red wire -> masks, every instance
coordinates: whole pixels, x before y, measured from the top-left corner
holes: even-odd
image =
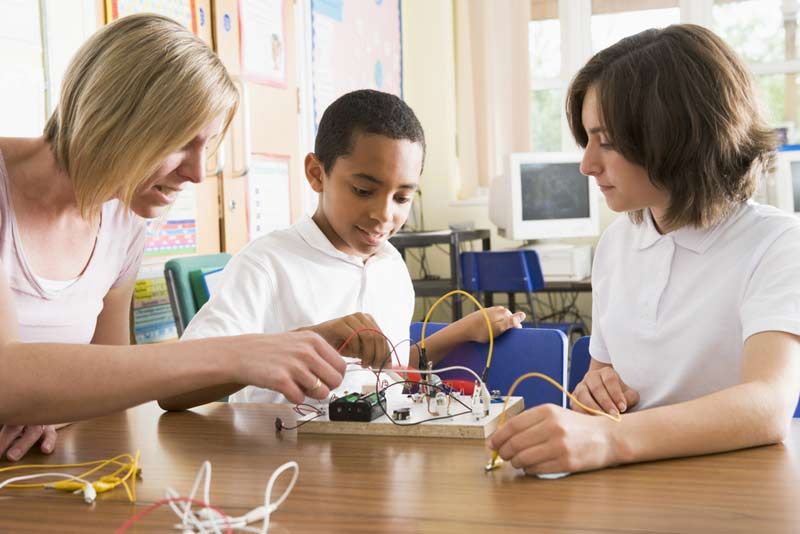
[[[170,502],[188,502],[192,504],[213,510],[222,516],[225,520],[226,534],[232,534],[233,530],[230,523],[230,518],[220,509],[209,504],[204,503],[200,501],[183,497],[178,497],[160,500],[154,503],[125,521],[115,532],[115,534],[123,534],[137,521],[164,505]]]
[[[373,328],[365,327],[356,330],[352,333],[345,340],[337,350],[337,352],[341,352],[349,343],[355,336],[362,332],[368,331],[380,334],[387,342],[390,346],[392,350],[391,351],[394,355],[398,365],[402,367],[402,364],[399,359],[399,355],[397,353],[395,345],[391,341],[382,331]]]

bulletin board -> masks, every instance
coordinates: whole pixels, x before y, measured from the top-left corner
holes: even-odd
[[[106,22],[110,22],[131,14],[148,12],[160,14],[171,18],[198,34],[198,13],[195,0],[106,0]],[[200,16],[205,16],[204,11],[200,10]]]
[[[286,89],[286,36],[283,0],[239,0],[240,58],[242,74],[247,80]]]
[[[324,111],[330,103],[343,94],[358,89],[374,89],[402,96],[402,44],[400,0],[311,0],[312,51],[312,93],[315,130]]]
[[[249,239],[252,240],[273,231],[289,227],[291,223],[290,218],[291,193],[289,188],[290,172],[290,157],[286,155],[262,154],[252,154],[250,170],[247,176],[247,214]]]

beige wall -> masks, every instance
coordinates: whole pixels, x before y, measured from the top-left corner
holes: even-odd
[[[491,228],[493,249],[502,249],[520,246],[520,242],[507,240],[497,236],[496,227],[489,221],[487,204],[457,201],[459,191],[456,114],[455,50],[453,6],[452,1],[403,0],[403,41],[404,97],[417,114],[425,130],[428,147],[425,169],[421,180],[422,204],[426,229],[442,229],[455,222],[472,221],[476,228]],[[431,272],[444,277],[450,273],[447,255],[439,249],[430,249],[428,256]],[[617,215],[609,210],[601,200],[600,220],[601,232]],[[591,304],[587,294],[580,302],[581,309],[588,314]],[[566,242],[596,244],[597,238],[566,240]],[[421,316],[423,303],[419,300],[415,319]],[[437,309],[437,320],[447,320]],[[416,266],[412,263],[412,274],[416,274]]]

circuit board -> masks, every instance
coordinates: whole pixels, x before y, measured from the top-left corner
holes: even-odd
[[[327,414],[321,416],[310,414],[297,419],[298,432],[302,434],[348,434],[423,437],[484,439],[493,433],[497,428],[499,417],[503,409],[503,401],[491,402],[488,415],[476,420],[470,410],[453,399],[448,408],[450,416],[429,414],[427,401],[415,402],[409,397],[404,395],[390,399],[386,411],[391,416],[396,409],[409,408],[408,418],[394,423],[384,414],[369,422],[330,421]],[[520,397],[510,397],[505,417],[506,421],[524,409],[524,400]],[[455,394],[466,406],[470,406],[471,397]]]

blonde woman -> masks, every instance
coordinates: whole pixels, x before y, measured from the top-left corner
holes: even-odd
[[[40,440],[43,452],[53,451],[57,435],[52,424],[99,415],[148,401],[206,388],[230,387],[231,383],[276,389],[300,403],[306,394],[321,399],[341,382],[345,365],[334,349],[313,331],[273,335],[247,335],[151,346],[129,346],[128,314],[134,282],[143,251],[143,219],[165,213],[185,183],[202,181],[207,147],[216,148],[238,105],[237,92],[220,60],[205,44],[172,20],[152,14],[126,17],[100,30],[80,49],[67,71],[59,104],[40,139],[0,138],[0,379],[0,448],[0,453],[15,461]]]

